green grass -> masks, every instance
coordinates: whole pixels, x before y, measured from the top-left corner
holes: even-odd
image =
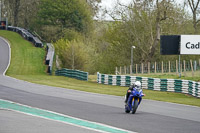
[[[4,37],[5,38],[10,42],[11,46],[11,64],[6,74],[11,76],[16,75],[32,75],[45,74],[45,70],[46,68],[44,64],[45,53],[44,49],[34,47],[31,43],[25,40],[18,34],[14,32],[8,31],[4,31],[0,30],[0,36]]]
[[[95,75],[90,75],[89,77],[89,81],[82,81],[65,77],[59,76],[51,76],[45,73],[46,69],[46,67],[44,64],[45,50],[43,49],[34,47],[32,44],[25,40],[18,34],[13,32],[5,31],[0,31],[0,36],[2,36],[7,39],[11,44],[12,51],[12,55],[11,64],[8,70],[7,75],[20,79],[35,83],[66,88],[90,92],[105,94],[120,96],[124,96],[128,87],[113,86],[107,85],[97,84],[96,82],[97,76]],[[170,102],[198,106],[200,107],[200,99],[187,95],[178,93],[168,92],[163,92],[148,90],[143,90],[146,95],[145,99],[149,99],[154,100]],[[164,79],[165,78],[171,78],[170,75],[165,75]],[[155,77],[162,78],[164,78],[157,75]],[[153,74],[152,77],[154,77],[155,76]]]

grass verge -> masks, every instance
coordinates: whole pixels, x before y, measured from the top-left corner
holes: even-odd
[[[12,50],[11,64],[6,74],[13,77],[31,82],[41,84],[52,86],[61,87],[71,89],[84,91],[105,94],[112,95],[121,96],[125,95],[127,88],[127,87],[114,86],[98,84],[94,80],[96,76],[94,75],[90,75],[89,77],[89,81],[80,81],[78,80],[65,77],[57,76],[51,76],[45,73],[46,69],[46,67],[44,64],[45,50],[43,49],[34,47],[32,44],[25,40],[18,34],[14,32],[6,31],[0,31],[0,36],[4,37],[5,38],[10,42]],[[145,99],[149,99],[154,100],[170,102],[184,104],[198,106],[200,107],[200,99],[187,95],[178,93],[168,92],[150,91],[152,90],[143,90],[146,95]],[[167,74],[166,77],[167,79]]]
[[[0,30],[0,36],[4,37],[5,38],[10,42],[11,46],[11,64],[6,74],[9,75],[32,75],[45,74],[45,70],[46,68],[43,62],[44,62],[45,54],[45,50],[43,49],[34,47],[31,43],[24,39],[18,34],[14,32],[8,31],[4,31]]]

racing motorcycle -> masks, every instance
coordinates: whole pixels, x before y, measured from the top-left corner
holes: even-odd
[[[128,100],[125,106],[125,111],[126,113],[130,113],[132,110],[132,114],[136,114],[135,113],[138,107],[142,100],[142,97],[146,95],[144,94],[143,93],[143,92],[141,88],[133,88],[133,92],[132,90],[129,96]]]

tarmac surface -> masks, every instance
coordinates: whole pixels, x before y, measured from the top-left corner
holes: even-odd
[[[150,100],[143,100],[136,113],[137,114],[126,114],[124,111],[124,98],[122,97],[91,93],[67,89],[35,84],[5,76],[3,74],[9,62],[8,46],[6,49],[6,42],[0,39],[0,87],[0,99],[3,99],[30,106],[34,108],[44,109],[77,118],[93,122],[100,123],[121,129],[124,129],[128,131],[143,133],[196,133],[200,131],[200,108],[198,107],[163,102]],[[7,133],[18,132],[23,133],[28,132],[47,133],[55,131],[61,133],[65,131],[68,132],[96,132],[96,131],[58,122],[32,116],[13,111],[2,109],[0,109],[0,132]],[[8,52],[1,52],[6,51]]]

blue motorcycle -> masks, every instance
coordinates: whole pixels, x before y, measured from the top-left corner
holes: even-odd
[[[142,89],[134,88],[133,87],[133,92],[132,90],[129,96],[128,100],[125,106],[125,111],[126,113],[130,113],[132,110],[132,114],[136,114],[135,113],[138,107],[142,100],[142,97],[146,95],[144,94],[143,93]]]

